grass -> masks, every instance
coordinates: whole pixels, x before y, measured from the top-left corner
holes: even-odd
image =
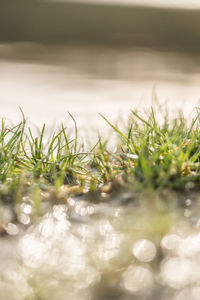
[[[98,195],[112,194],[121,190],[142,191],[146,189],[162,191],[166,189],[182,191],[188,190],[198,192],[200,179],[200,131],[199,127],[200,117],[198,109],[195,117],[189,123],[181,114],[172,120],[168,116],[166,111],[161,125],[157,120],[155,111],[151,108],[144,117],[136,111],[132,111],[129,118],[126,131],[122,132],[119,128],[115,126],[104,116],[100,115],[112,130],[118,134],[119,139],[113,152],[108,151],[108,141],[99,139],[91,150],[85,151],[79,141],[78,129],[74,117],[70,115],[74,125],[74,137],[61,123],[61,128],[46,141],[46,129],[44,124],[39,134],[34,134],[32,129],[28,127],[24,115],[20,124],[10,127],[5,127],[5,120],[1,121],[0,140],[0,200],[2,204],[20,202],[23,197],[28,195],[35,199],[35,210],[39,212],[43,195],[47,190],[55,200],[60,200],[75,194],[95,194],[98,200]]]
[[[139,113],[132,111],[125,130],[115,126],[104,116],[100,115],[119,138],[115,143],[115,150],[110,153],[108,141],[101,139],[88,151],[82,148],[75,119],[70,114],[74,127],[74,133],[68,131],[63,125],[47,139],[48,132],[44,124],[39,133],[29,127],[23,115],[22,122],[15,126],[6,126],[2,119],[0,134],[0,231],[2,255],[2,261],[7,263],[6,273],[0,273],[6,296],[17,285],[16,294],[24,295],[24,299],[66,299],[66,294],[77,299],[77,286],[81,294],[94,299],[104,299],[113,295],[116,299],[129,297],[128,291],[121,289],[121,276],[129,266],[141,266],[151,271],[151,277],[162,278],[159,266],[172,258],[172,262],[188,252],[185,260],[187,264],[191,256],[194,260],[199,252],[195,245],[198,240],[199,209],[200,199],[192,197],[199,191],[200,163],[200,133],[199,126],[200,116],[197,109],[195,118],[189,123],[180,115],[172,121],[165,112],[162,124],[158,122],[155,111],[151,109],[143,118],[144,112]],[[145,259],[147,254],[152,252],[152,248],[147,247],[143,261],[132,255],[134,246],[137,241],[154,243],[158,253],[154,261]],[[160,292],[160,284],[169,292],[170,286],[159,281],[153,288],[152,295]],[[181,205],[177,196],[183,193],[190,196]],[[108,202],[98,206],[89,204],[86,200]],[[185,252],[178,252],[180,245],[187,246]],[[143,285],[140,299],[151,296],[150,294],[143,294]],[[80,266],[80,259],[84,263],[84,271]],[[188,243],[193,243],[189,252]],[[174,275],[174,283],[179,282]],[[190,205],[194,199],[196,205]],[[65,266],[60,269],[60,263]],[[82,279],[87,276],[85,283]],[[117,205],[113,207],[113,200]],[[130,294],[131,298],[136,296]],[[39,218],[44,214],[44,218]]]

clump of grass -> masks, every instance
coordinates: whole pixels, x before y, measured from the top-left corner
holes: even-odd
[[[39,134],[35,135],[32,129],[27,127],[25,117],[21,123],[10,128],[5,127],[5,123],[2,119],[0,134],[0,194],[2,202],[14,202],[30,190],[32,185],[36,183],[41,192],[47,185],[53,192],[55,197],[60,197],[64,185],[67,196],[73,193],[102,192],[111,193],[120,189],[144,189],[161,190],[166,188],[181,190],[189,189],[198,190],[200,177],[200,136],[199,123],[200,117],[198,111],[195,118],[189,124],[181,115],[171,121],[166,114],[161,125],[157,120],[155,112],[152,108],[143,119],[137,111],[132,111],[128,123],[126,133],[122,131],[111,123],[105,116],[101,116],[119,137],[119,142],[116,142],[116,150],[112,152],[108,151],[107,142],[100,138],[91,150],[85,152],[79,140],[76,122],[71,115],[74,125],[74,137],[70,138],[70,134],[62,124],[57,133],[53,133],[47,142],[45,138],[45,123]]]
[[[136,112],[132,110],[129,126],[126,135],[108,121],[105,117],[101,115],[105,120],[121,138],[121,143],[117,146],[121,148],[121,155],[116,154],[115,158],[121,166],[124,173],[132,184],[139,184],[143,187],[147,187],[153,189],[161,189],[165,188],[182,189],[189,187],[197,188],[199,183],[200,173],[199,174],[200,158],[200,142],[199,119],[199,114],[195,117],[189,125],[181,115],[173,120],[169,120],[166,112],[163,124],[161,126],[156,119],[154,109],[147,113],[146,119],[142,117]]]

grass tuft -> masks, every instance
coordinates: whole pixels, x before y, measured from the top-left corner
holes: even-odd
[[[75,193],[81,194],[92,192],[104,191],[108,193],[129,188],[136,191],[145,189],[158,190],[168,189],[183,191],[189,189],[199,191],[200,175],[200,133],[199,126],[200,114],[198,110],[195,118],[188,122],[181,114],[172,120],[167,115],[163,116],[163,124],[157,121],[155,112],[153,108],[147,112],[145,117],[133,110],[127,123],[127,131],[123,132],[115,126],[104,116],[99,114],[118,136],[119,140],[116,144],[116,151],[110,152],[107,146],[109,142],[100,138],[90,151],[84,151],[79,140],[77,124],[73,116],[69,114],[74,124],[74,137],[70,138],[72,132],[68,132],[62,123],[61,129],[52,135],[48,141],[45,139],[46,133],[45,123],[38,134],[34,134],[32,129],[28,127],[22,111],[23,120],[19,124],[9,128],[5,126],[5,120],[1,121],[0,140],[0,198],[2,203],[20,201],[24,194],[33,192],[32,185],[37,186],[35,194],[43,193],[44,186],[48,187],[57,198],[65,186],[66,196]],[[40,203],[39,199],[34,203]],[[36,205],[38,211],[39,204]]]

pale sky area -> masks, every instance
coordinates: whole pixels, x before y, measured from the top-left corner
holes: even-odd
[[[200,8],[200,0],[156,0],[74,0],[74,2],[81,2],[100,3],[105,3],[110,4],[108,3],[127,4],[132,4],[156,6],[165,7],[172,7],[174,8],[179,7],[191,9]],[[59,2],[64,2],[69,0],[48,0],[50,1]]]

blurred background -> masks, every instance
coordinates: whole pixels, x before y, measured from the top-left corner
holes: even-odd
[[[158,99],[164,106],[165,102],[171,109],[182,108],[186,113],[191,111],[198,102],[200,95],[199,81],[200,77],[200,1],[190,0],[163,1],[159,0],[93,0],[89,1],[39,0],[0,0],[0,101],[1,107],[0,116],[16,122],[21,118],[18,106],[22,108],[27,119],[39,126],[45,122],[49,125],[54,125],[66,119],[68,110],[74,115],[81,129],[104,128],[105,124],[96,112],[104,113],[111,121],[127,115],[132,108],[147,107],[152,104],[152,94],[156,91]]]

